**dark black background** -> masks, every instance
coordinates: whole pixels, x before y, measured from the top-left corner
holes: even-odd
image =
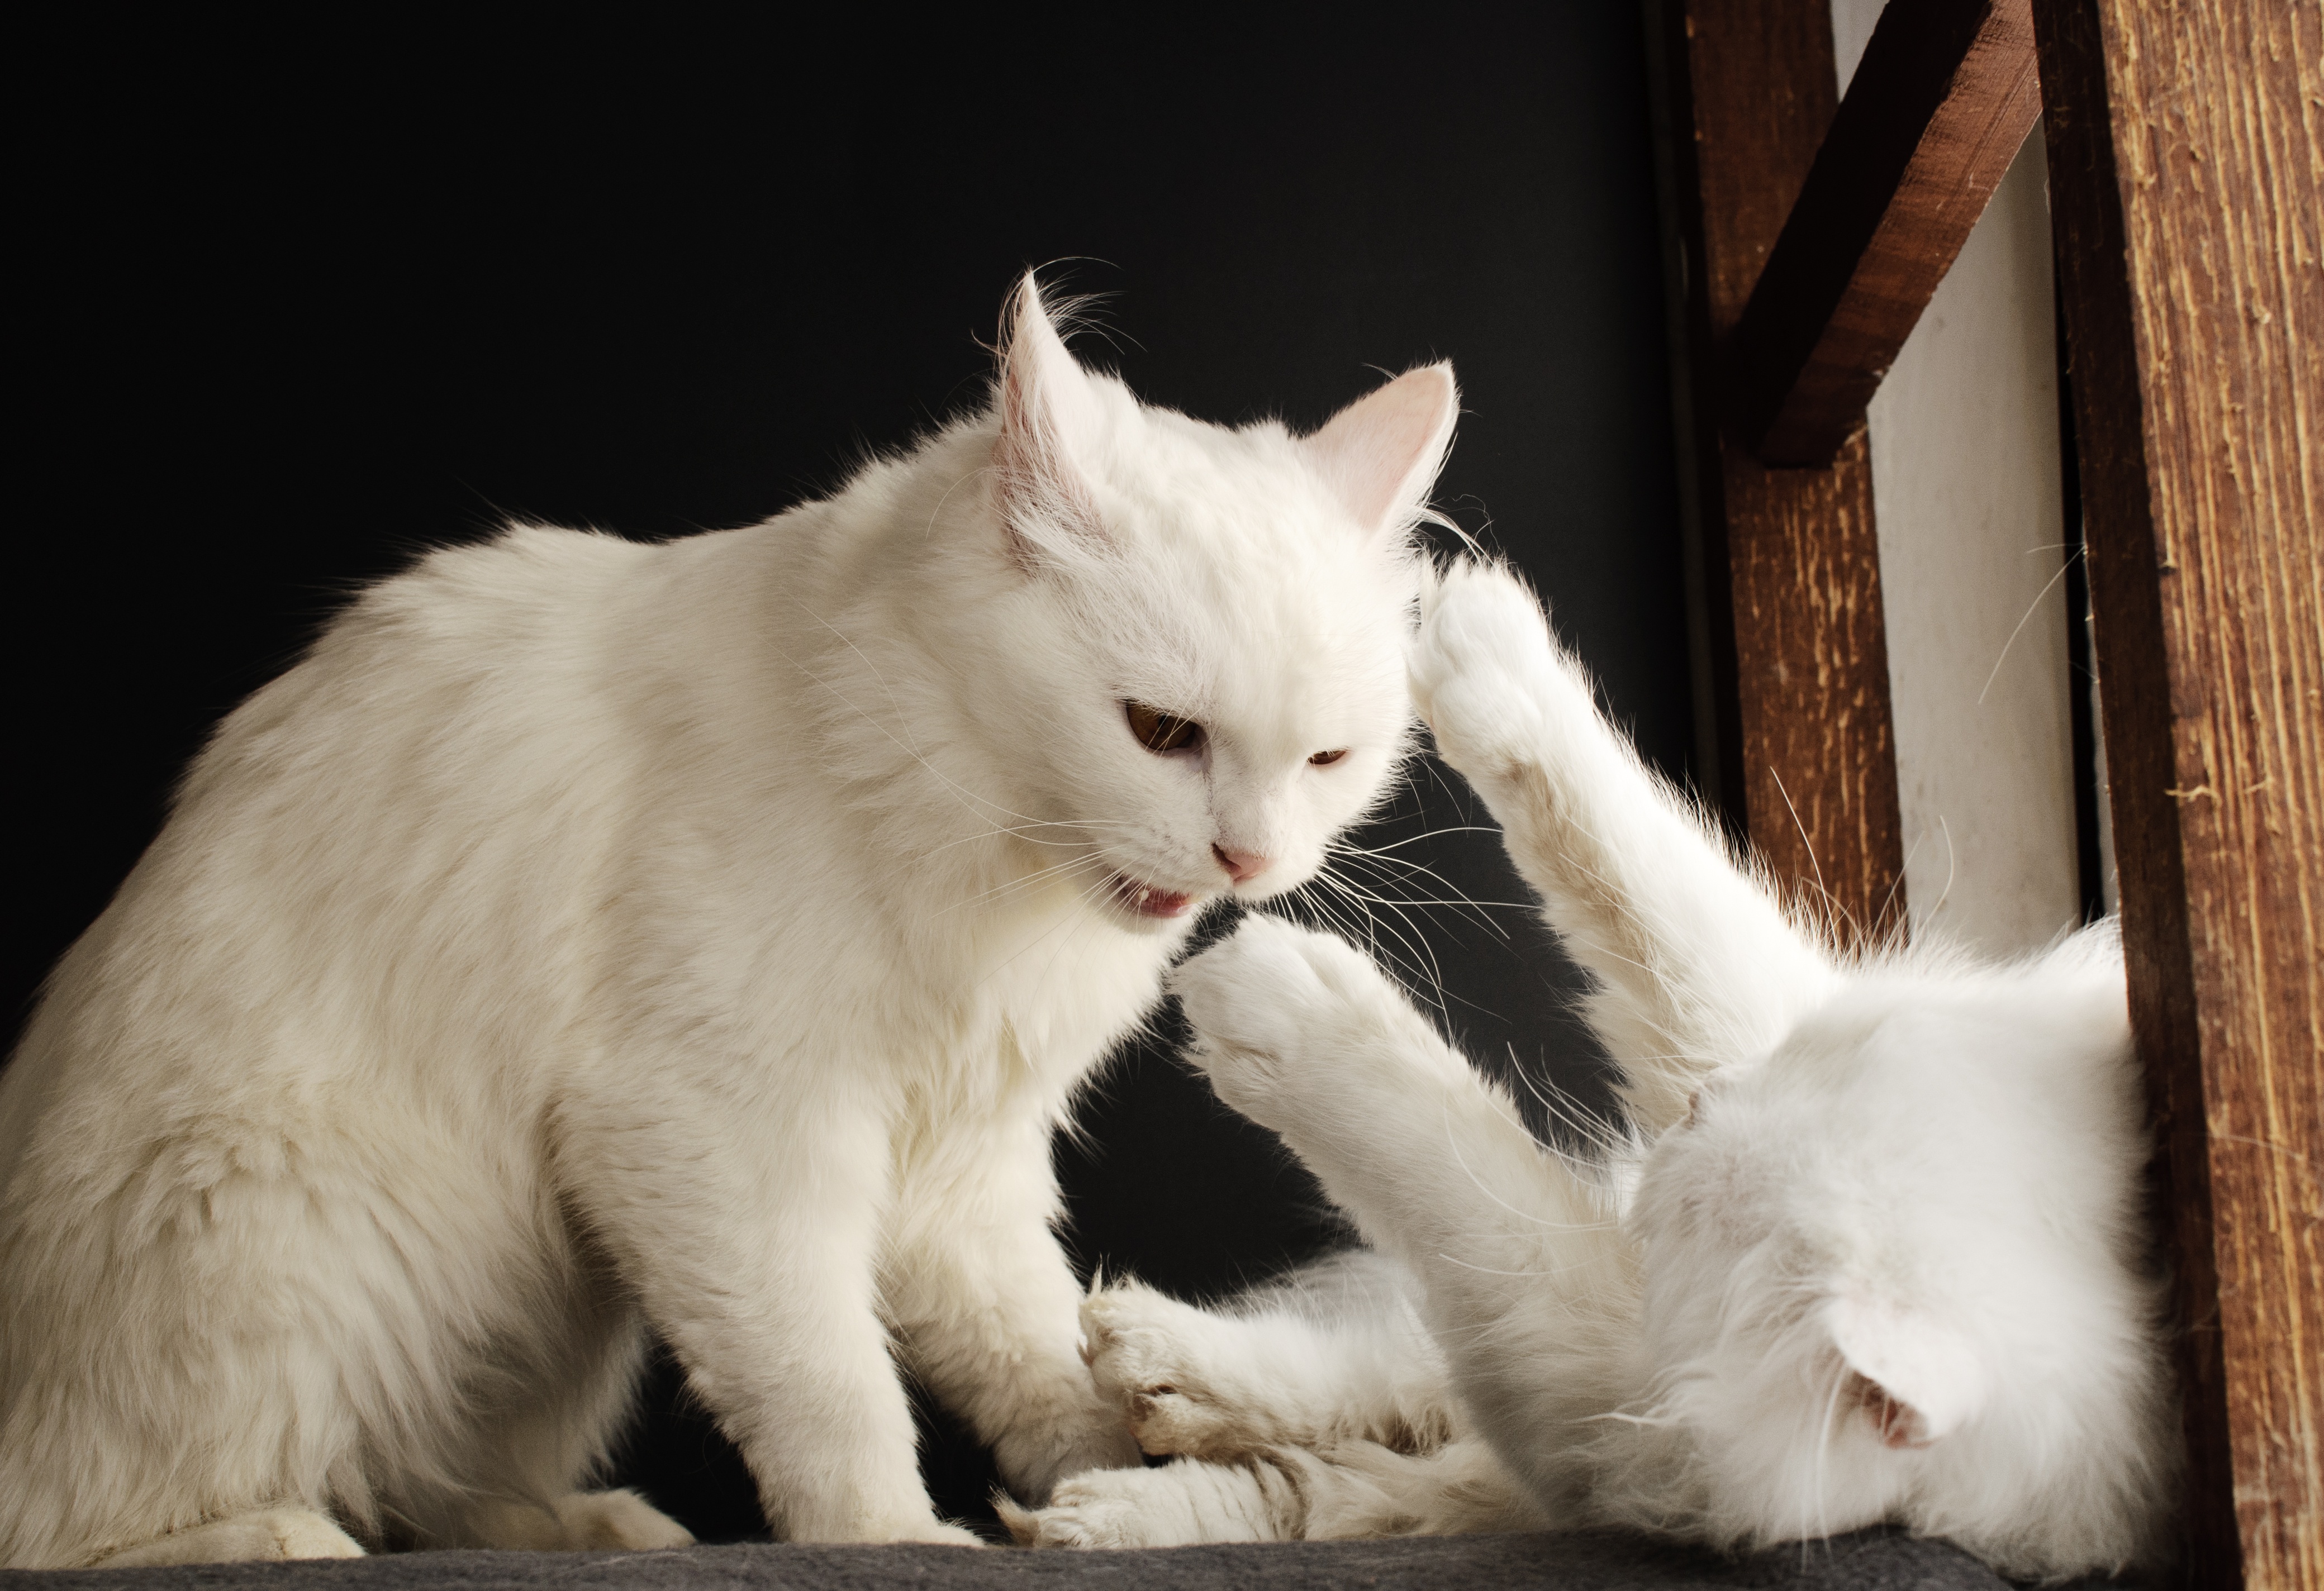
[[[290,660],[350,587],[516,514],[655,538],[759,519],[844,479],[852,460],[980,400],[999,305],[1025,266],[1109,299],[1079,348],[1153,400],[1224,422],[1273,413],[1306,426],[1410,363],[1451,356],[1468,411],[1439,498],[1462,525],[1526,567],[1651,757],[1683,777],[1691,735],[1643,55],[1636,14],[1605,0],[1397,14],[1308,8],[989,16],[936,33],[899,12],[844,28],[541,15],[536,28],[415,22],[92,23],[26,55],[51,97],[24,152],[24,492],[12,535],[19,836],[6,997],[14,1014],[154,832],[170,782],[219,714]],[[1075,1255],[1194,1295],[1215,1294],[1331,1237],[1314,1185],[1176,1067],[1165,1041],[1121,1058],[1091,1098],[1086,1145],[1061,1148]],[[1518,912],[1406,906],[1431,949],[1405,960],[1480,1057],[1594,1098],[1597,1062],[1563,1007],[1572,982]],[[760,1528],[746,1478],[704,1420],[680,1411],[665,1366],[623,1473],[706,1536]],[[1523,896],[1461,800],[1453,778],[1422,768],[1383,832],[1435,870],[1382,894],[1509,903]],[[929,1475],[945,1507],[973,1512],[990,1481],[980,1458],[933,1416]]]

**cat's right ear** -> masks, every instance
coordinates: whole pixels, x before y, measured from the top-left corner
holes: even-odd
[[[991,458],[996,501],[1011,556],[1029,572],[1057,557],[1098,549],[1107,541],[1082,464],[1095,446],[1102,418],[1090,378],[1067,350],[1048,313],[1035,276],[1026,274],[1004,313],[997,386],[1000,432]]]
[[[1310,467],[1322,476],[1360,526],[1375,534],[1401,534],[1419,520],[1449,448],[1458,412],[1458,391],[1449,362],[1409,371],[1346,407],[1300,444]]]
[[[1883,1444],[1895,1448],[1931,1446],[1978,1414],[1987,1398],[1986,1377],[1967,1343],[1956,1333],[1923,1312],[1844,1295],[1826,1305],[1826,1326],[1849,1372],[1849,1396],[1863,1411]]]

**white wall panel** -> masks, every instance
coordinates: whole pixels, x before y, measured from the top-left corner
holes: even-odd
[[[1940,933],[2002,953],[2037,947],[2079,918],[2080,897],[2073,796],[2053,301],[2043,145],[2038,133],[2029,140],[1873,400],[1869,424],[1911,918],[1915,933]],[[1833,0],[1835,52],[1844,88],[1881,10],[1878,0]]]

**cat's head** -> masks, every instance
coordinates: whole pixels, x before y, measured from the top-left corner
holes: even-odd
[[[1651,1149],[1632,1213],[1642,1246],[1647,1330],[1665,1414],[1691,1436],[1711,1514],[1737,1535],[1775,1540],[1902,1517],[2030,1570],[2135,1550],[2157,1491],[2163,1393],[2138,1196],[2144,1110],[2127,1029],[2118,944],[2109,925],[2075,937],[2045,956],[2005,968],[1896,961],[1859,970],[1764,1056],[1722,1069]]]
[[[1449,365],[1425,366],[1381,386],[1305,437],[1271,420],[1230,429],[1140,403],[1118,380],[1084,370],[1068,353],[1029,276],[1016,297],[1001,343],[983,496],[997,630],[980,710],[1015,743],[1017,788],[1049,857],[1072,864],[1074,881],[1119,922],[1153,931],[1184,927],[1207,898],[1263,899],[1304,883],[1324,864],[1331,838],[1369,809],[1409,745],[1412,717],[1403,667],[1421,566],[1411,536],[1451,439],[1458,398]]]

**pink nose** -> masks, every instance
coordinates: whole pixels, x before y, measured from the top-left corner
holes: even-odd
[[[1256,853],[1227,848],[1214,843],[1213,854],[1235,884],[1244,883],[1262,873],[1270,864],[1269,859]]]

